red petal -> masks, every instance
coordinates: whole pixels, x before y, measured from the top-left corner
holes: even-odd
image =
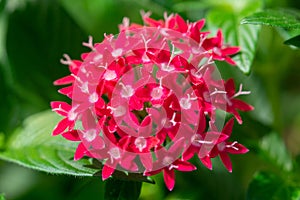
[[[138,171],[138,167],[135,161],[134,160],[136,156],[134,155],[127,154],[124,158],[124,155],[123,157],[120,164],[123,168],[130,172],[134,172]]]
[[[68,140],[73,141],[78,141],[82,140],[80,138],[77,130],[71,130],[73,131],[69,131],[62,134],[62,136]]]
[[[74,159],[76,161],[80,159],[85,156],[85,155],[87,151],[87,150],[83,143],[80,143],[77,148],[75,152]]]
[[[178,28],[180,32],[185,33],[187,31],[188,27],[185,21],[180,15],[176,14],[175,18],[176,16],[177,25],[178,23]]]
[[[234,119],[232,117],[226,124],[223,129],[222,132],[223,133],[229,136],[230,137],[233,127],[234,123]]]
[[[60,93],[67,96],[67,97],[72,98],[73,86],[70,86],[63,88],[57,91]]]
[[[230,55],[238,53],[240,50],[240,48],[238,47],[228,47],[223,49],[222,48],[222,53],[226,55]]]
[[[164,181],[169,191],[172,191],[175,185],[175,174],[174,170],[169,170],[165,168],[164,169]]]
[[[236,109],[238,109],[245,112],[246,111],[250,111],[254,109],[254,107],[238,99],[232,99],[231,101]]]
[[[226,148],[226,152],[233,154],[244,154],[248,152],[250,150],[248,149],[244,146],[242,144],[236,143],[234,146],[235,148]],[[233,144],[232,143],[232,142],[230,143],[226,143],[229,145]],[[239,150],[234,149],[237,148]]]
[[[140,154],[139,156],[141,161],[143,165],[146,169],[146,171],[151,170],[153,166],[153,161],[152,156],[147,153],[148,154]]]
[[[221,153],[219,154],[222,161],[227,170],[231,173],[232,171],[232,164],[230,160],[230,158],[227,153],[223,152],[219,152]]]
[[[207,132],[204,138],[205,141],[212,141],[212,143],[210,144],[203,144],[202,146],[205,150],[204,146],[205,147],[208,149],[213,146],[222,142],[228,139],[229,137],[229,136],[221,132],[215,131],[209,131],[211,132]]]
[[[191,146],[184,152],[182,156],[183,160],[188,160],[192,158],[195,154],[196,153],[198,153],[199,149],[200,148],[193,145],[189,145]]]
[[[235,86],[234,81],[231,77],[231,79],[227,80],[225,84],[225,89],[227,93],[227,95],[229,98],[233,96],[235,93]]]
[[[78,72],[79,67],[82,65],[82,61],[78,60],[73,60],[73,65],[70,65],[69,68],[70,72],[74,74],[77,74]]]
[[[201,109],[200,112],[198,127],[197,133],[201,133],[200,134],[204,132],[206,128],[206,120],[205,115],[203,111],[203,109]]]
[[[104,165],[102,169],[102,179],[103,181],[110,177],[113,173],[115,170],[115,169],[110,167],[106,165]]]
[[[205,24],[205,19],[202,19],[200,20],[195,23],[195,28],[196,26],[199,32],[204,26]]]
[[[164,22],[161,20],[155,20],[149,17],[143,17],[144,23],[150,26],[155,27],[160,27],[158,26],[162,27],[164,26]]]
[[[236,63],[233,59],[229,57],[225,57],[225,61],[230,64],[234,66],[236,65]]]
[[[53,136],[55,136],[64,132],[67,127],[69,127],[70,123],[71,122],[67,119],[69,118],[65,118],[59,122],[54,129],[52,133]]]
[[[161,172],[164,168],[161,169],[152,171],[145,171],[144,174],[146,176],[150,176],[155,175]]]
[[[61,115],[65,117],[67,116],[69,111],[71,110],[71,106],[68,104],[64,102],[58,101],[53,101],[52,103],[51,101],[51,106],[52,110]]]
[[[192,171],[197,169],[196,166],[195,166],[192,164],[186,161],[178,160],[176,160],[173,164],[176,166],[178,166],[178,168],[176,168],[177,170],[182,171]]]
[[[53,84],[56,85],[63,85],[72,83],[76,80],[75,79],[73,76],[69,75],[67,76],[66,76],[55,81],[54,82]]]
[[[232,113],[236,119],[239,124],[242,124],[243,123],[242,119],[240,115],[237,111],[233,109],[229,109],[228,112]]]
[[[199,158],[203,165],[209,169],[212,170],[212,163],[210,157],[206,156],[205,157]]]
[[[217,46],[221,47],[223,44],[223,35],[221,29],[219,29],[217,33],[217,36],[215,41]]]

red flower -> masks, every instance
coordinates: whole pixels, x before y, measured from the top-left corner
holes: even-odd
[[[218,155],[219,155],[224,165],[229,172],[232,172],[232,164],[228,155],[228,153],[235,154],[243,154],[248,152],[249,150],[241,144],[240,144],[237,142],[236,141],[232,142],[226,140],[216,145],[213,149],[210,154],[211,157],[215,157]],[[234,124],[234,120],[235,119],[231,118],[224,127],[222,131],[222,133],[228,136],[228,138],[230,138],[232,130]]]
[[[69,131],[73,129],[75,122],[73,121],[77,118],[77,114],[75,111],[74,106],[73,108],[68,104],[64,102],[55,101],[50,103],[53,111],[64,117],[57,125],[54,129],[53,131],[53,135],[57,135],[63,133],[67,128]]]
[[[225,61],[232,65],[236,65],[235,61],[231,58],[229,57],[239,52],[240,48],[238,47],[231,47],[223,44],[224,38],[223,40],[223,35],[221,30],[218,30],[217,35],[216,37],[211,38],[204,40],[203,45],[203,46],[206,50],[210,50],[211,52],[212,57],[216,60]]]
[[[179,155],[179,153],[182,148],[178,148],[182,145],[183,140],[179,139],[175,144],[171,146],[169,150],[162,149],[163,152],[164,150],[164,153],[157,154],[157,160],[158,160],[154,165],[158,163],[161,165],[162,163],[164,167],[158,170],[148,172],[147,170],[144,174],[147,176],[151,176],[159,173],[163,170],[164,181],[166,185],[167,188],[171,191],[172,191],[175,185],[175,172],[174,170],[186,172],[191,171],[193,171],[197,169],[194,165],[186,161],[176,158],[176,155]]]
[[[51,103],[52,110],[64,117],[53,130],[53,135],[61,134],[67,140],[79,142],[74,154],[74,161],[87,157],[98,159],[103,163],[102,174],[102,180],[109,178],[117,169],[130,173],[139,173],[149,176],[163,172],[165,184],[169,190],[173,190],[175,183],[175,170],[182,171],[192,171],[197,168],[189,161],[195,154],[207,168],[212,169],[211,159],[219,155],[228,171],[233,170],[227,153],[245,153],[249,151],[242,145],[236,142],[229,142],[234,120],[230,119],[221,132],[214,127],[218,119],[216,116],[217,110],[224,110],[233,115],[241,125],[242,121],[238,111],[250,111],[253,107],[235,98],[241,95],[250,93],[242,90],[242,86],[236,94],[232,78],[226,82],[215,75],[216,68],[213,64],[216,60],[228,62],[234,66],[235,63],[230,56],[238,52],[240,48],[224,45],[224,39],[220,29],[215,37],[210,37],[210,32],[201,31],[205,23],[204,19],[194,22],[185,21],[179,14],[164,15],[164,20],[156,20],[151,18],[149,13],[142,13],[144,26],[130,23],[128,18],[124,18],[123,24],[119,26],[120,32],[117,36],[106,35],[101,43],[94,44],[91,37],[84,45],[92,50],[88,53],[83,53],[81,57],[82,61],[72,60],[66,54],[61,62],[69,66],[70,74],[54,82],[55,85],[68,85],[58,91],[71,99],[72,104],[56,101]],[[206,125],[211,125],[211,131]]]
[[[220,105],[220,109],[221,107],[223,110],[224,106],[222,105],[226,105],[226,110],[228,113],[232,113],[235,117],[239,124],[243,124],[241,123],[243,122],[241,117],[237,110],[244,111],[242,112],[250,111],[254,109],[254,107],[236,98],[237,97],[241,95],[246,95],[251,93],[248,91],[242,91],[242,86],[241,84],[239,90],[236,94],[235,89],[235,85],[233,79],[229,79],[229,80],[225,82],[225,91],[223,94],[222,92],[217,95],[218,96],[216,99],[216,105]]]

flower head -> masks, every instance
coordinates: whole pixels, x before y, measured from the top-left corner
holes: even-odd
[[[173,190],[175,183],[175,175],[174,170],[183,171],[192,171],[197,168],[189,161],[195,154],[207,168],[212,169],[211,159],[219,155],[228,171],[233,170],[227,153],[245,153],[248,149],[236,142],[229,142],[233,124],[233,119],[229,120],[222,131],[215,128],[217,110],[223,110],[234,115],[238,122],[242,124],[242,120],[237,110],[248,111],[254,109],[249,105],[235,98],[240,95],[249,93],[241,89],[236,94],[233,78],[226,82],[220,77],[215,76],[216,67],[214,65],[215,60],[224,61],[234,65],[235,63],[231,57],[239,51],[239,47],[232,47],[224,44],[224,39],[220,29],[215,36],[209,37],[210,33],[201,31],[205,24],[205,19],[194,22],[185,21],[179,14],[164,15],[164,20],[156,20],[151,18],[149,13],[141,13],[145,25],[131,24],[126,17],[120,27],[120,33],[115,36],[107,34],[102,42],[94,44],[91,37],[83,45],[90,48],[91,52],[82,54],[82,60],[73,60],[65,54],[61,62],[69,66],[70,74],[54,82],[55,85],[68,85],[58,91],[71,99],[71,104],[56,101],[51,103],[52,110],[64,117],[53,130],[53,135],[61,135],[68,140],[80,142],[74,154],[75,161],[86,156],[100,160],[103,164],[102,175],[103,180],[109,178],[117,169],[131,173],[140,173],[147,176],[163,172],[166,185],[169,190]]]

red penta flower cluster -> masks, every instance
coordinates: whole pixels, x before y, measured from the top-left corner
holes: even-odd
[[[51,103],[52,110],[65,117],[57,124],[52,135],[61,135],[69,140],[80,142],[73,158],[77,160],[85,156],[97,159],[103,163],[102,175],[103,181],[111,176],[116,169],[126,172],[135,173],[141,173],[145,176],[149,176],[163,172],[166,185],[169,190],[173,189],[175,182],[175,175],[174,170],[185,171],[191,171],[197,168],[188,161],[196,154],[200,160],[207,168],[212,169],[211,159],[219,156],[227,169],[231,172],[232,168],[228,154],[241,154],[249,151],[236,141],[231,142],[230,137],[234,123],[234,118],[230,119],[222,129],[215,124],[222,124],[222,119],[219,114],[218,110],[222,110],[232,114],[241,125],[242,121],[238,111],[251,111],[253,107],[236,98],[241,95],[250,93],[242,90],[242,85],[237,92],[232,78],[227,81],[222,80],[213,64],[215,60],[223,61],[235,65],[230,56],[238,52],[240,48],[224,45],[221,29],[215,37],[209,37],[210,33],[200,31],[204,25],[204,20],[191,23],[185,21],[177,14],[166,15],[164,20],[155,20],[149,17],[149,13],[143,13],[143,18],[145,25],[132,24],[125,18],[118,35],[106,35],[102,43],[93,44],[92,38],[84,45],[90,48],[91,52],[82,54],[82,60],[71,60],[66,54],[62,63],[68,65],[71,74],[54,82],[55,85],[70,85],[58,91],[71,99],[72,104],[56,101]]]

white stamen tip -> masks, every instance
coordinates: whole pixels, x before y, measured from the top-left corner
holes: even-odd
[[[121,95],[123,98],[128,98],[132,96],[134,94],[134,90],[131,85],[126,85],[126,86],[122,83],[119,84],[122,86]]]
[[[96,103],[98,101],[99,97],[97,93],[96,92],[92,93],[89,97],[89,102],[92,103]]]
[[[119,148],[117,147],[113,147],[115,148],[111,148],[108,152],[108,153],[111,157],[111,160],[115,159],[119,159],[121,157]]]
[[[121,48],[117,48],[119,49],[115,49],[112,53],[112,56],[116,58],[122,55],[123,50]]]
[[[161,87],[155,87],[157,88],[153,88],[152,92],[151,90],[151,95],[152,99],[156,100],[161,99],[161,98],[163,95],[163,88]]]
[[[170,64],[162,63],[161,65],[161,69],[164,71],[169,72],[173,71],[175,68],[174,67],[169,65]]]
[[[147,143],[146,139],[142,137],[137,137],[139,138],[136,138],[134,143],[136,147],[137,148],[138,148],[141,153],[145,147],[146,149]]]
[[[83,138],[86,139],[87,142],[91,142],[95,139],[97,135],[97,131],[94,129],[90,129],[90,130],[85,131],[87,132],[83,132]]]
[[[115,108],[108,106],[107,108],[111,109],[114,116],[115,117],[120,117],[124,115],[125,115],[126,111],[126,108],[123,106],[119,106]]]
[[[104,79],[108,81],[115,79],[117,76],[116,72],[113,70],[107,70],[104,75]]]

